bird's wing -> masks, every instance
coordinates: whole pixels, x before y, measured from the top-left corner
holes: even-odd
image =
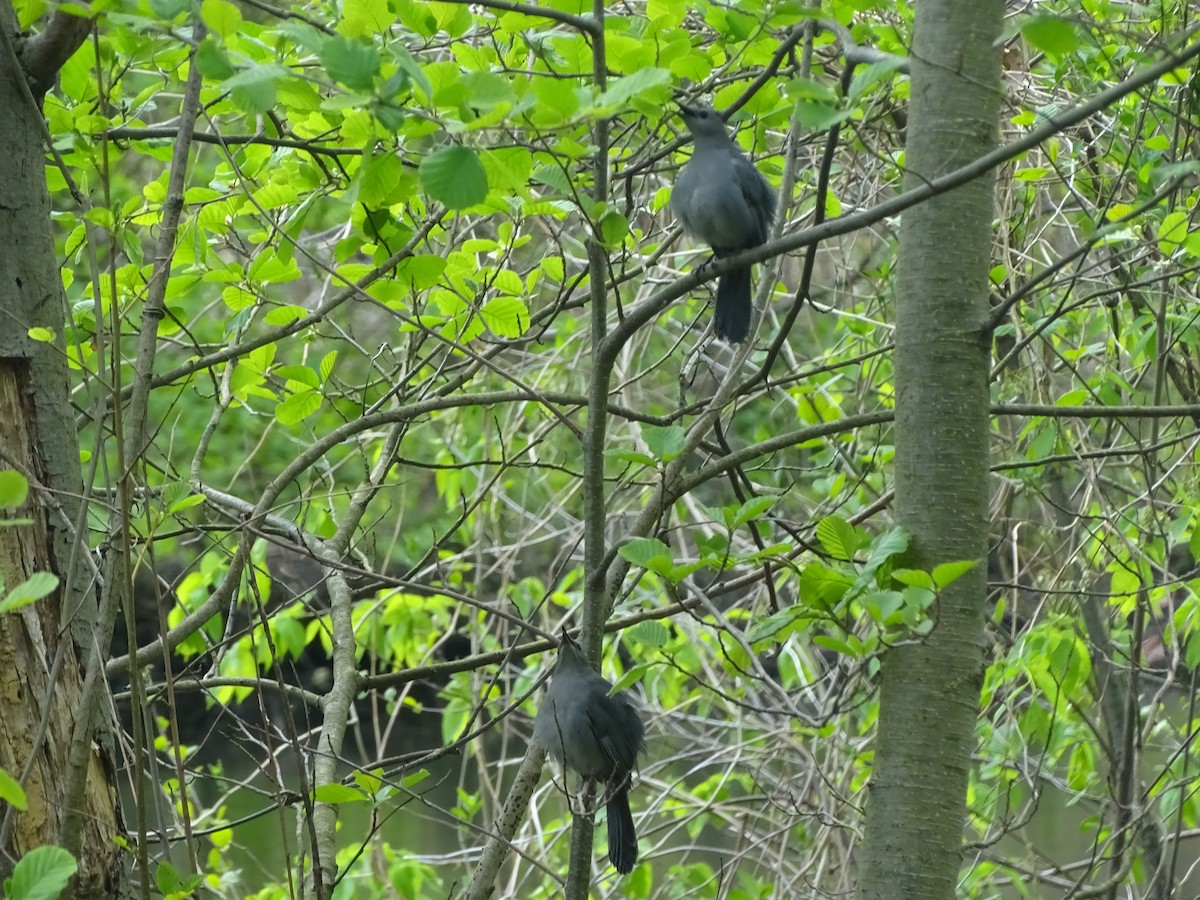
[[[756,243],[764,243],[767,238],[767,232],[775,214],[776,204],[775,192],[766,179],[748,159],[741,155],[733,167],[733,179],[761,227],[761,232]]]
[[[624,699],[605,695],[602,702],[593,702],[589,707],[589,725],[598,746],[616,773],[622,774],[634,769],[637,754],[642,745],[643,726],[640,720]]]

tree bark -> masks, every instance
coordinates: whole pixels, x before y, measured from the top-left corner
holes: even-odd
[[[24,854],[39,846],[58,843],[66,811],[64,788],[72,737],[82,703],[82,681],[96,615],[95,585],[81,515],[82,480],[63,340],[65,306],[52,235],[41,114],[26,71],[19,66],[10,36],[0,48],[0,188],[0,407],[0,467],[20,471],[32,484],[25,506],[6,512],[5,517],[31,520],[31,524],[0,528],[0,573],[8,590],[36,572],[52,572],[60,578],[58,591],[0,619],[0,768],[21,781],[29,802],[27,810],[0,808],[0,869],[7,871]],[[123,897],[121,851],[114,838],[121,832],[108,716],[100,711],[102,740],[91,742],[78,846],[70,847],[79,864],[72,895],[79,898]],[[9,36],[17,34],[12,6],[0,1],[0,26]],[[52,342],[31,339],[29,331],[37,326],[56,335]],[[87,29],[75,29],[80,41]]]
[[[961,860],[965,803],[981,680],[988,518],[988,387],[989,341],[986,326],[994,180],[991,173],[904,213],[900,234],[896,347],[896,507],[898,521],[911,533],[912,565],[927,570],[949,561],[978,560],[973,570],[940,592],[933,609],[934,627],[928,638],[889,650],[883,658],[879,724],[859,876],[859,896],[865,900],[953,899]],[[916,5],[905,189],[910,189],[977,158],[996,147],[1000,88],[1001,1],[929,0]]]

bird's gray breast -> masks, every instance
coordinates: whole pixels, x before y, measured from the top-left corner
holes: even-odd
[[[740,185],[736,168],[742,160],[726,158],[724,165],[688,163],[678,177],[672,192],[670,204],[673,213],[689,233],[709,245],[716,253],[737,251],[761,244],[765,238],[765,227],[760,212],[749,202]]]

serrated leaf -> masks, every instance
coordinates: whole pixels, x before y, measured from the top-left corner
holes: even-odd
[[[845,641],[829,635],[817,635],[813,637],[813,643],[840,654],[857,659],[859,654]]]
[[[0,768],[0,800],[18,809],[23,810],[27,809],[27,797],[19,783],[4,770]]]
[[[866,568],[872,573],[890,559],[905,552],[909,545],[909,534],[900,526],[895,526],[871,543]]]
[[[496,298],[487,302],[481,309],[480,313],[487,327],[495,334],[501,337],[512,338],[520,337],[529,326],[529,311],[523,300],[514,296]]]
[[[759,496],[751,499],[742,504],[734,514],[730,526],[731,530],[736,529],[753,520],[757,520],[774,506],[777,498],[769,496]]]
[[[197,48],[195,55],[195,63],[202,75],[214,81],[221,81],[232,77],[237,71],[215,39],[208,35]]]
[[[315,412],[321,407],[322,397],[320,393],[314,390],[306,390],[294,393],[275,407],[275,418],[282,424],[287,425],[296,424]]]
[[[0,614],[13,611],[36,602],[56,590],[60,582],[58,577],[52,573],[46,572],[36,572],[23,582],[15,586],[0,602]]]
[[[203,0],[201,7],[201,18],[209,30],[224,37],[234,34],[239,30],[243,20],[241,13],[235,5],[225,0]]]
[[[428,156],[420,163],[418,174],[422,186],[429,195],[452,210],[464,209],[482,202],[487,197],[488,185],[486,172],[476,152],[469,148],[461,146],[449,146],[436,151]]]
[[[411,789],[429,777],[430,773],[428,769],[422,769],[412,772],[404,776],[401,780],[401,786]]]
[[[665,646],[670,637],[670,631],[661,621],[645,620],[628,629],[626,633],[635,641],[649,648],[660,648]]]
[[[351,37],[338,36],[330,39],[323,44],[320,54],[321,61],[331,78],[352,90],[365,91],[370,89],[381,69],[381,60],[375,48]]]
[[[805,604],[812,606],[823,607],[834,603],[842,598],[853,583],[847,575],[830,568],[820,561],[812,561],[802,570],[800,584],[800,594]]]
[[[933,577],[929,573],[922,570],[901,568],[895,570],[891,573],[891,577],[902,584],[915,587],[932,590],[936,587]]]
[[[781,640],[788,635],[782,633],[788,631],[793,624],[805,615],[806,611],[803,606],[796,604],[781,610],[753,623],[746,633],[747,640],[752,644],[769,639]]]
[[[609,692],[610,695],[618,693],[627,689],[638,682],[643,678],[649,667],[645,665],[630,667],[613,685]]]
[[[44,845],[28,852],[18,861],[5,885],[7,897],[19,897],[23,900],[53,900],[59,896],[77,870],[76,860],[66,849],[52,845]]]
[[[657,461],[652,457],[635,451],[621,450],[617,450],[613,449],[604,451],[604,456],[609,459],[630,462],[653,467]]]
[[[327,353],[321,360],[319,366],[319,375],[321,383],[327,382],[332,374],[338,355],[338,351],[334,350]]]
[[[1075,51],[1079,43],[1079,34],[1075,25],[1069,20],[1049,15],[1035,15],[1021,25],[1021,32],[1027,41],[1035,48],[1053,56],[1062,57]]]
[[[860,538],[853,525],[838,516],[828,516],[818,522],[816,532],[818,538],[826,552],[836,559],[845,560],[851,560],[860,545]]]
[[[671,560],[671,552],[669,547],[660,540],[653,538],[637,538],[623,543],[618,550],[619,555],[633,564],[645,568],[651,568],[665,560],[669,565]]]
[[[393,195],[399,186],[404,172],[402,161],[393,152],[373,156],[360,170],[358,181],[358,197],[369,209],[380,209],[391,204]]]
[[[606,247],[620,247],[629,233],[629,223],[625,216],[614,211],[609,211],[600,219],[600,233],[602,241]]]
[[[675,584],[691,574],[707,566],[707,561],[700,560],[679,565],[674,565],[661,569],[657,567],[652,568],[652,570],[662,575]]]
[[[668,69],[648,67],[639,70],[633,74],[613,80],[605,91],[597,98],[596,106],[606,108],[620,108],[640,94],[671,82],[671,74]]]
[[[1188,225],[1187,213],[1179,211],[1174,211],[1167,214],[1161,222],[1157,231],[1157,239],[1160,251],[1166,256],[1171,256],[1177,251],[1187,235]]]
[[[200,494],[191,494],[173,503],[169,507],[169,512],[173,514],[201,505],[204,501],[204,496]]]
[[[364,801],[369,798],[360,790],[338,783],[320,785],[315,792],[315,798],[317,802],[333,805]]]
[[[686,433],[684,427],[676,425],[664,426],[648,425],[643,428],[643,436],[650,453],[659,460],[668,462],[677,457],[684,450],[686,439]]]
[[[834,125],[846,120],[854,114],[853,109],[841,109],[829,105],[807,102],[797,102],[793,114],[797,122],[801,124],[806,130],[819,132],[827,130]]]
[[[941,589],[954,582],[976,566],[976,561],[966,560],[940,564],[933,569],[932,576],[937,588]]]

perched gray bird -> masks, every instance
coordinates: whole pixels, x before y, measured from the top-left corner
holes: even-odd
[[[535,722],[535,737],[560,764],[584,777],[604,784],[607,796],[608,854],[615,869],[624,875],[631,871],[638,857],[637,838],[627,796],[638,753],[644,749],[644,727],[635,709],[622,695],[609,695],[613,685],[590,667],[580,648],[564,630],[555,671]]]
[[[670,199],[672,212],[690,234],[708,244],[718,258],[764,244],[777,207],[775,191],[729,136],[719,115],[710,107],[680,105],[681,115],[694,140],[694,153],[676,179]],[[716,294],[714,330],[718,337],[732,343],[742,342],[748,336],[751,318],[751,273],[749,267],[728,272],[720,276]]]

